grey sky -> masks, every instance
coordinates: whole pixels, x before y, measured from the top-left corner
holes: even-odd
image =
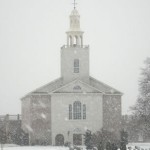
[[[13,114],[20,113],[21,109],[20,102],[20,98],[29,92],[59,77],[60,75],[60,47],[66,43],[66,36],[65,32],[69,29],[69,17],[70,13],[73,8],[72,4],[73,0],[0,0],[0,114],[4,114],[8,113]],[[84,36],[84,44],[90,45],[90,74],[94,77],[125,93],[122,100],[123,113],[128,113],[128,107],[135,103],[138,93],[138,82],[140,75],[140,69],[143,65],[143,61],[149,56],[150,58],[150,0],[77,0],[77,8],[81,16],[81,28],[85,31]]]

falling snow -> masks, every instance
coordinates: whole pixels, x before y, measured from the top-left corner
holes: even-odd
[[[27,131],[33,132],[33,130],[30,125],[26,124],[25,127],[29,130]]]
[[[45,114],[43,113],[42,112],[41,116],[44,120],[45,119],[47,118]]]

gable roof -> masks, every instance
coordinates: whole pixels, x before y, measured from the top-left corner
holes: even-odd
[[[108,85],[92,77],[89,78],[90,83],[89,84],[94,87],[98,89],[106,94],[118,94],[122,95],[123,93]]]
[[[89,93],[91,92],[96,93],[111,94],[115,94],[122,95],[123,93],[108,85],[102,82],[97,80],[92,77],[89,77],[89,83],[86,83],[78,79],[77,79],[65,84],[63,84],[63,78],[59,78],[39,88],[38,88],[35,90],[29,93],[24,96],[25,97],[29,95],[36,94],[41,94],[58,93],[67,93],[67,87],[71,86],[73,90],[73,86],[75,86],[75,82],[77,86],[78,85],[82,86],[83,90],[79,91],[79,90],[76,92],[85,92]],[[68,93],[73,91],[70,90]]]
[[[73,80],[75,81],[70,82],[55,90],[50,93],[104,93],[102,92],[98,89],[94,87],[89,84],[82,81],[78,79]]]
[[[59,87],[63,86],[63,79],[61,78],[59,78],[55,80],[39,88],[32,92],[33,93],[40,93],[45,92],[43,93],[48,93],[59,88]]]
[[[27,94],[22,98],[20,99],[22,99],[27,96],[29,95],[36,94],[47,94],[52,91],[57,89],[63,85],[63,81],[62,78],[59,78],[45,85],[40,87],[41,88],[38,88],[31,92]]]

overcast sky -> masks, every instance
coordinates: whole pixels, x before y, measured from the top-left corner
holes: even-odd
[[[0,0],[0,114],[16,114],[21,112],[21,107],[20,98],[29,92],[59,77],[60,77],[60,47],[66,43],[66,36],[65,32],[69,29],[69,16],[73,8],[72,4],[73,0]],[[149,56],[150,58],[150,0],[77,0],[77,8],[81,16],[81,27],[84,32],[84,45],[90,45],[90,74],[95,78],[119,90],[124,93],[122,100],[122,107],[123,113],[129,113],[128,108],[135,103],[138,93],[138,82],[140,75],[140,68],[143,67],[143,61]]]

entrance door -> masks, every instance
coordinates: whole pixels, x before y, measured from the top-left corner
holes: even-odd
[[[58,134],[55,138],[55,145],[58,146],[63,146],[64,144],[64,136],[62,134]]]
[[[73,144],[76,145],[82,145],[82,134],[73,134]]]

